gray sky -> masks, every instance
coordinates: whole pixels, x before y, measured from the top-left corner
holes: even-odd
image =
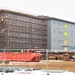
[[[30,13],[39,15],[43,15],[47,16],[54,17],[62,19],[71,21],[75,22],[75,0],[0,0],[0,8],[15,9],[25,11],[27,14],[27,12]]]

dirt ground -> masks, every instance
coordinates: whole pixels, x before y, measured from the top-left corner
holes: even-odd
[[[57,60],[53,61],[49,61],[51,60],[47,61],[43,60],[39,62],[9,62],[9,64],[5,64],[5,66],[15,66],[28,67],[32,68],[32,67],[34,68],[38,68],[47,69],[47,62],[48,64],[48,69],[50,70],[67,70],[71,72],[75,72],[75,61],[55,61]],[[1,63],[0,66],[4,66],[4,63]]]

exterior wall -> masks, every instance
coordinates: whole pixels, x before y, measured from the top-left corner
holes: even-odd
[[[51,49],[51,21],[49,20],[47,20],[47,49]]]
[[[53,51],[54,50],[58,49],[62,49],[61,45],[62,47],[63,45],[63,38],[64,40],[63,31],[63,26],[59,21],[55,21],[51,20],[51,35],[52,39],[51,42]]]
[[[0,12],[0,49],[28,49],[37,47],[38,48],[48,49],[55,50],[61,50],[65,49],[66,51],[66,46],[69,46],[68,48],[68,50],[70,46],[71,46],[75,46],[75,23],[71,23],[64,20],[59,19],[61,20],[56,19],[48,18],[41,16],[43,17],[42,19],[40,15],[39,17],[31,16],[33,15],[28,15],[24,14],[11,11],[6,12],[4,11],[2,12]]]
[[[70,46],[74,46],[75,48],[75,24],[68,24],[68,45]]]
[[[49,43],[48,44],[49,47],[47,48],[50,48],[50,45],[52,50],[63,50],[67,45],[69,50],[70,46],[73,47],[71,46],[75,46],[75,37],[74,39],[75,35],[75,24],[72,24],[67,22],[55,20],[51,20],[49,21],[48,22],[48,27],[49,27],[51,26],[51,31],[50,29],[50,28],[48,28],[48,36],[49,36],[48,39],[52,38],[50,39],[52,40],[48,40]],[[64,32],[65,33],[66,31],[67,35],[66,33],[67,36],[65,36]],[[50,33],[49,34],[50,31],[52,32]],[[65,42],[66,39],[66,44]],[[66,25],[66,29],[65,27]],[[51,23],[50,24],[50,22],[51,22]],[[50,43],[51,41],[51,44]],[[63,46],[63,47],[62,48],[62,46]]]
[[[4,44],[2,43],[6,44],[0,47],[0,48],[11,49],[25,49],[29,48],[27,49],[32,48],[38,47],[36,48],[42,48],[46,49],[47,47],[47,26],[46,21],[41,19],[35,18],[29,16],[25,16],[17,14],[9,13],[4,12],[3,14],[5,14],[1,17],[3,17],[4,20],[5,18],[5,22],[1,23],[3,27],[4,24],[4,28],[3,35],[6,37],[2,40],[4,40],[4,42],[0,42],[0,43]]]

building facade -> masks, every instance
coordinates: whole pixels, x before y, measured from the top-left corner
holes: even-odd
[[[58,50],[66,50],[72,48],[70,47],[75,47],[75,23],[63,20],[55,18],[50,18],[48,21],[48,28],[47,26],[48,30],[48,35],[47,33],[48,37],[47,39],[48,41],[48,49],[55,50],[53,51]]]
[[[58,50],[67,50],[67,48],[72,47],[74,47],[75,45],[75,23],[68,21],[63,20],[55,18],[43,16],[36,16],[23,13],[19,12],[12,11],[8,10],[1,9],[0,12],[0,49],[24,49],[39,48],[45,49]]]
[[[47,24],[45,19],[41,17],[37,16],[30,15],[18,12],[16,12],[8,10],[0,10],[0,49],[28,49],[37,47],[38,48],[42,48],[46,49],[47,47]]]

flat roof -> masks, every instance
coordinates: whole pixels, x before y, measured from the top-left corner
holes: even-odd
[[[61,19],[52,17],[48,18],[51,20],[56,20],[69,23],[74,24],[75,24],[75,22],[73,22]]]

